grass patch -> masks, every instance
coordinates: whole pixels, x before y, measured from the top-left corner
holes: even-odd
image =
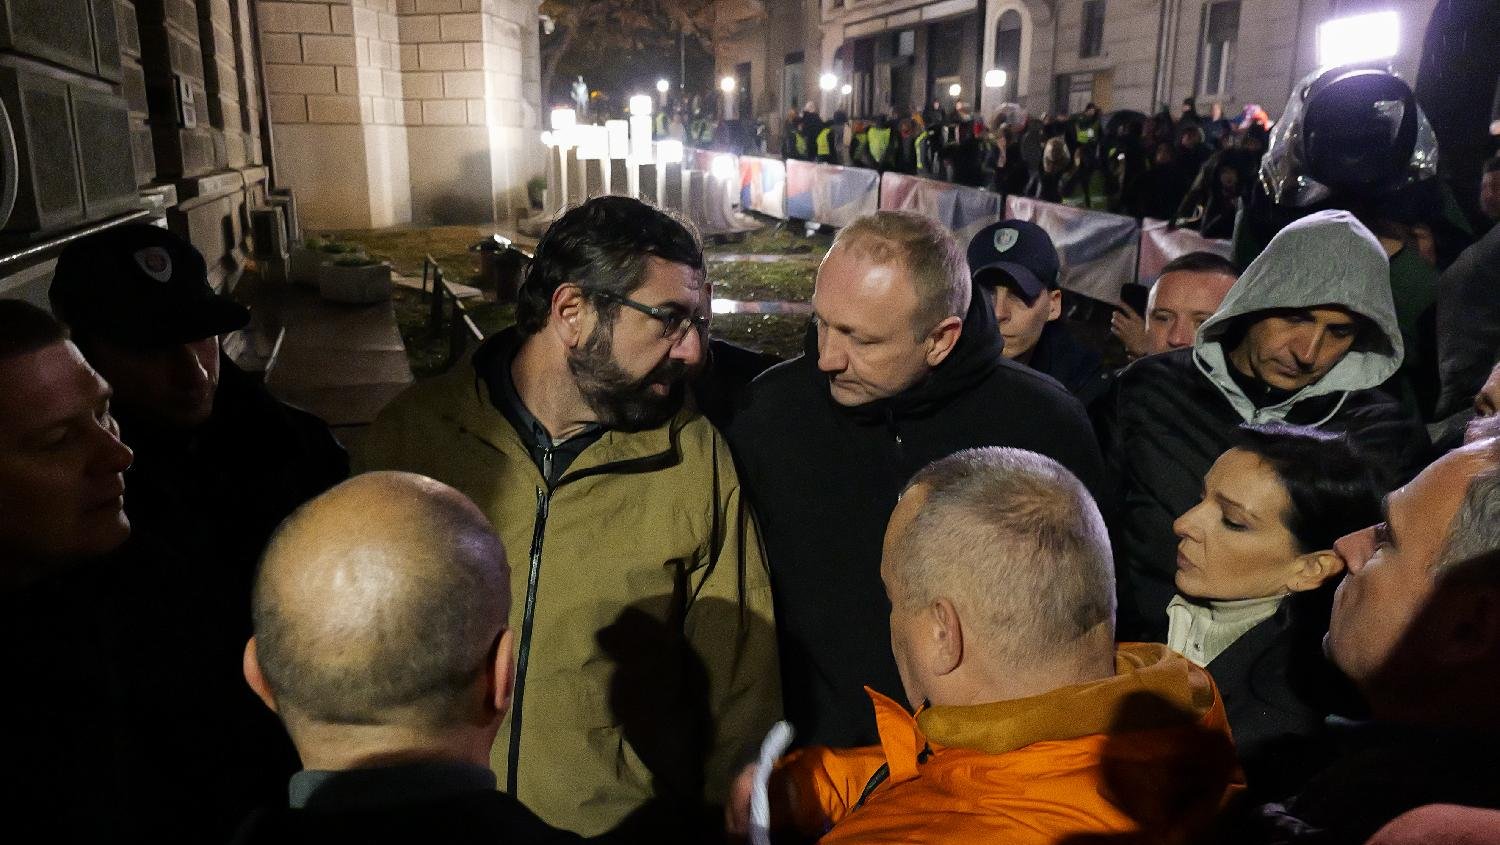
[[[469,246],[488,237],[496,231],[492,226],[455,225],[414,228],[402,227],[372,230],[330,230],[317,233],[344,241],[352,241],[363,245],[371,256],[390,262],[402,275],[421,276],[424,255],[430,254],[441,265],[448,280],[471,285],[479,270],[479,255],[468,251]]]
[[[789,359],[801,353],[809,316],[804,314],[786,315],[733,314],[729,315],[714,315],[712,322],[712,336],[750,349],[775,355],[783,359]]]
[[[714,262],[709,264],[709,276],[714,285],[714,297],[754,301],[807,301],[811,299],[817,266],[813,261],[789,259],[774,263],[750,262]]]
[[[729,239],[722,243],[707,243],[704,251],[710,254],[771,254],[804,255],[819,261],[832,244],[832,234],[816,233],[810,237],[803,236],[800,224],[789,225],[780,229],[776,228],[774,219],[753,215],[767,224],[762,229],[746,233],[738,240]]]

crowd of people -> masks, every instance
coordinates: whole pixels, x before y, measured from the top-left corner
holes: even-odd
[[[0,659],[6,675],[4,829],[10,842],[715,842],[719,841],[1309,843],[1500,842],[1500,415],[1499,224],[1444,268],[1433,386],[1410,370],[1395,253],[1366,207],[1300,207],[1243,263],[1199,252],[1174,259],[1150,290],[1145,321],[1118,326],[1138,360],[1111,371],[1059,322],[1061,260],[1045,229],[1024,221],[995,221],[964,243],[928,216],[883,210],[841,229],[817,272],[804,354],[782,363],[713,338],[708,264],[690,224],[634,198],[605,195],[566,211],[544,232],[519,293],[515,321],[445,373],[409,387],[345,453],[322,422],[277,400],[225,356],[219,340],[251,315],[210,288],[202,255],[164,228],[124,225],[72,242],[58,260],[47,310],[0,299]],[[1500,222],[1500,157],[1483,177],[1482,206]],[[759,749],[783,718],[793,730],[788,753]],[[1412,405],[1415,384],[1448,405]]]
[[[1093,102],[1074,115],[1049,114],[1036,118],[1013,106],[997,112],[987,123],[959,99],[946,108],[939,98],[924,110],[896,109],[872,119],[851,120],[844,110],[823,118],[810,102],[785,116],[781,153],[784,157],[919,175],[1057,203],[1077,194],[1085,205],[1137,217],[1152,217],[1201,231],[1206,237],[1229,238],[1236,213],[1248,197],[1268,141],[1270,122],[1265,110],[1252,105],[1230,120],[1217,103],[1203,115],[1190,97],[1175,117],[1166,109],[1152,116],[1126,110],[1106,118]]]

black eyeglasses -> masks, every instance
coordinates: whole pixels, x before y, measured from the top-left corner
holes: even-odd
[[[611,291],[594,288],[584,288],[585,293],[616,302],[646,315],[659,322],[662,327],[662,338],[669,340],[674,344],[681,341],[691,329],[706,333],[710,322],[709,316],[691,314],[676,306],[661,307],[647,305]]]

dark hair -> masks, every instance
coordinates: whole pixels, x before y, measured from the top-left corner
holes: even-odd
[[[693,268],[701,278],[706,274],[701,244],[690,222],[632,197],[603,195],[571,209],[549,226],[541,238],[517,297],[516,322],[522,336],[533,335],[547,323],[553,293],[564,283],[575,283],[582,287],[627,296],[643,284],[649,255]],[[595,304],[604,319],[612,319],[619,307],[617,303],[602,299]]]
[[[1162,269],[1158,278],[1172,272],[1184,271],[1195,272],[1205,272],[1228,275],[1238,278],[1240,271],[1232,261],[1217,254],[1204,251],[1196,251],[1184,254],[1168,262]]]
[[[1371,462],[1354,448],[1345,436],[1302,426],[1268,424],[1259,426],[1242,425],[1236,433],[1234,448],[1254,454],[1273,469],[1287,493],[1292,507],[1282,518],[1302,553],[1331,549],[1338,538],[1380,521],[1380,494],[1388,487]]]
[[[1500,172],[1500,153],[1486,160],[1483,166],[1483,172],[1486,174],[1496,172]]]
[[[25,301],[12,299],[0,299],[0,358],[7,358],[29,353],[68,339],[69,332],[66,326],[46,311]]]

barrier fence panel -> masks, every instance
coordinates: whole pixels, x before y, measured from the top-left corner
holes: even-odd
[[[1145,218],[1142,222],[1138,281],[1152,283],[1167,263],[1174,259],[1190,252],[1203,251],[1214,253],[1227,258],[1232,254],[1231,241],[1205,238],[1197,231],[1179,228],[1169,230],[1167,221]]]
[[[785,163],[786,175],[785,209],[787,216],[836,227],[842,227],[878,210],[880,174],[874,170],[808,162],[788,159]]]
[[[787,219],[786,202],[786,166],[782,160],[759,157],[741,156],[739,160],[739,169],[741,181],[740,204],[742,208],[782,219]]]
[[[1135,278],[1137,252],[1139,248],[1140,229],[1136,219],[1045,202],[1029,198],[1012,196],[1006,199],[1006,217],[1032,221],[1048,232],[1057,248],[1062,264],[1060,283],[1065,288],[1105,302],[1117,302],[1123,284]]]
[[[983,226],[1001,219],[1003,211],[1003,196],[992,192],[905,174],[886,172],[881,178],[879,206],[882,210],[905,210],[916,211],[943,223],[965,244]]]

